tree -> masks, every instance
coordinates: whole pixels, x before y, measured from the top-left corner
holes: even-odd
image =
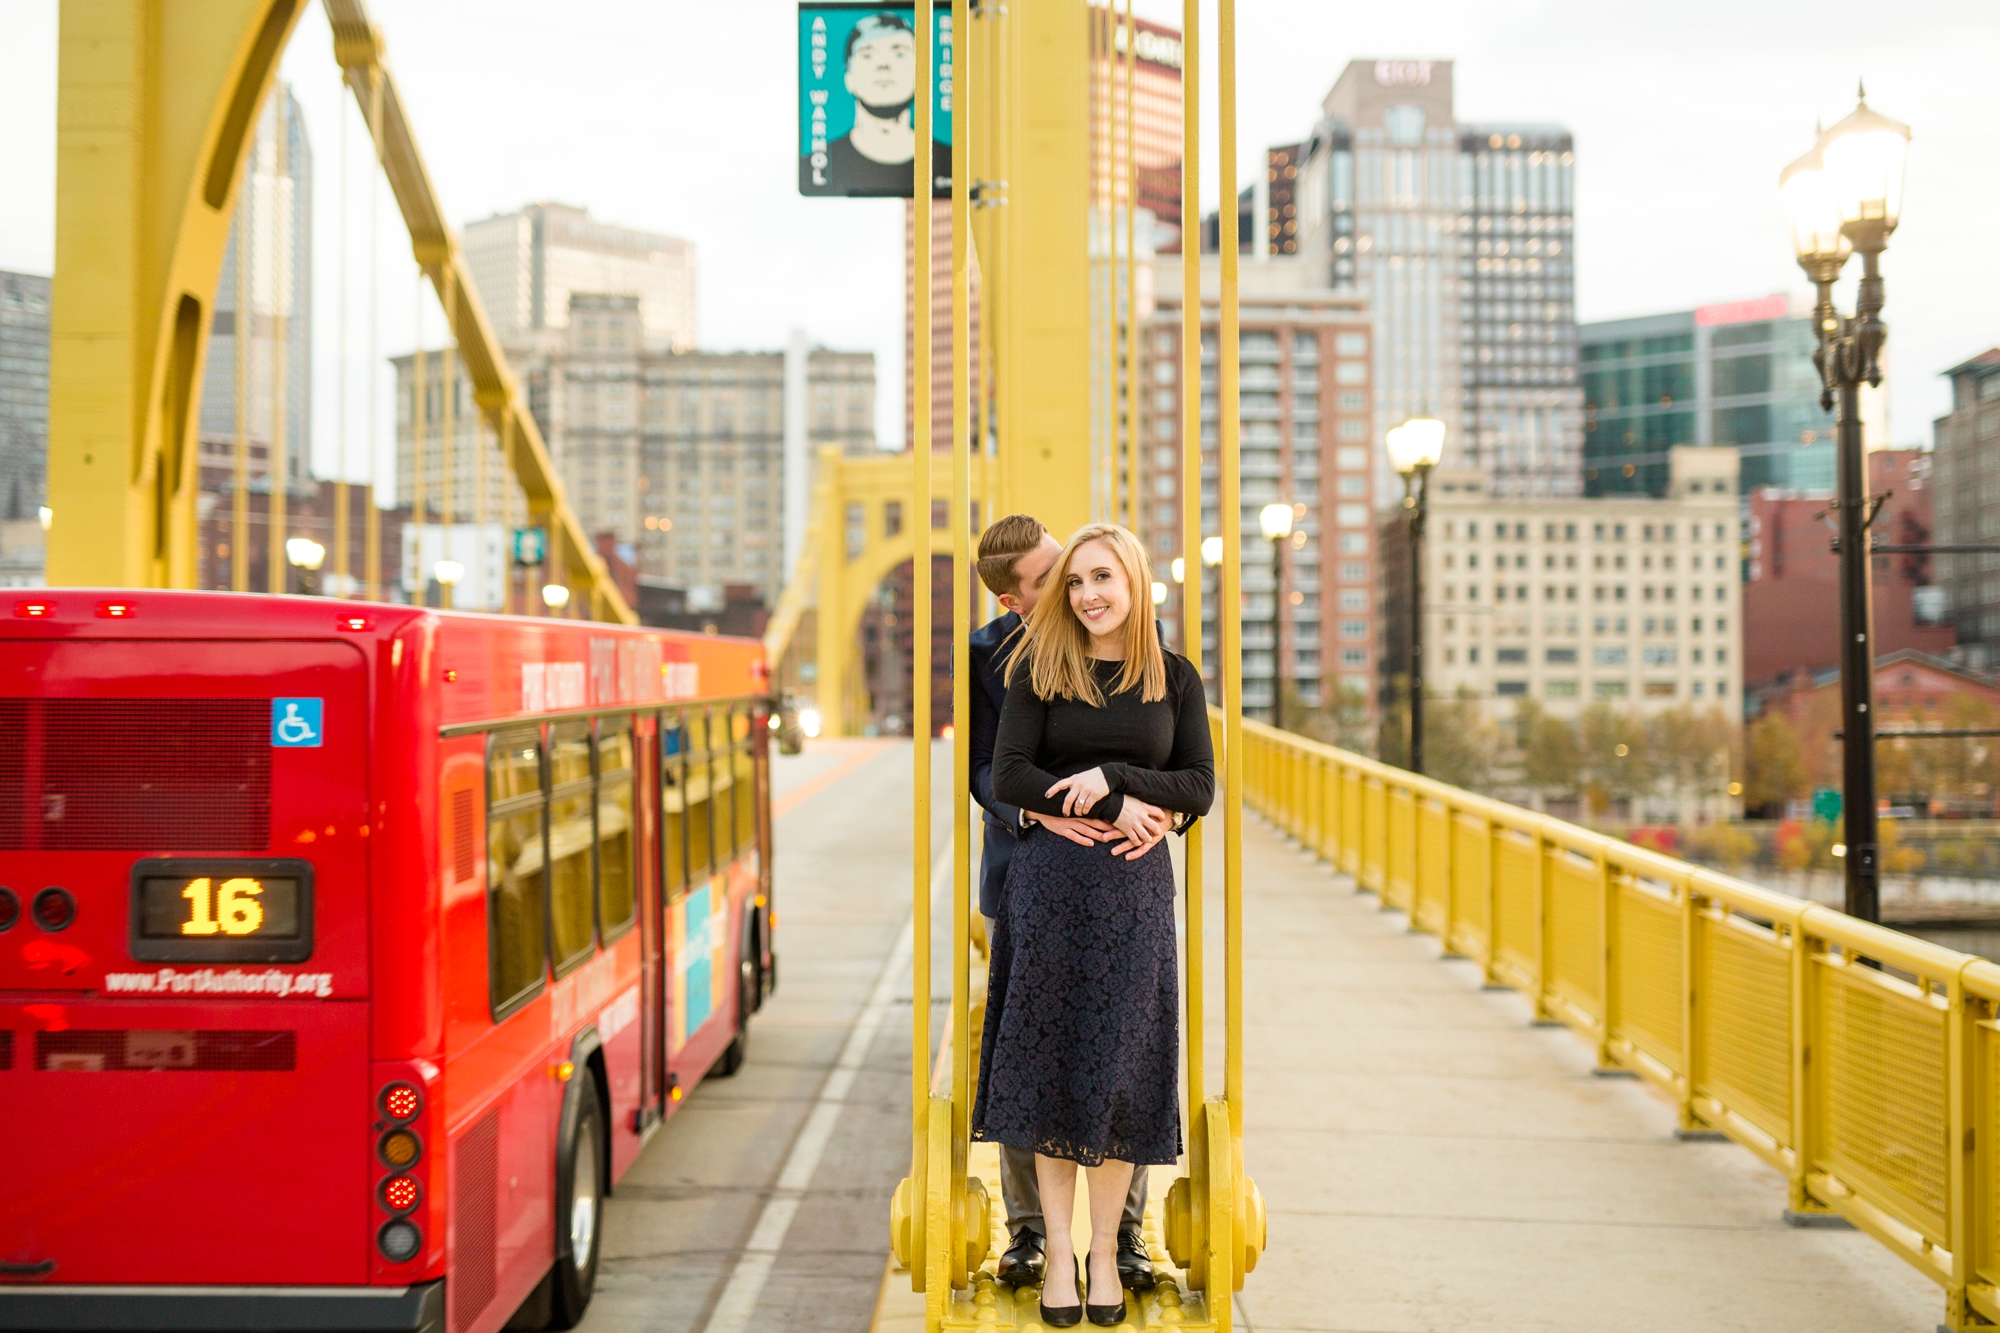
[[[1549,715],[1534,700],[1524,700],[1515,713],[1515,742],[1520,752],[1523,784],[1545,800],[1574,798],[1578,792],[1579,754],[1577,728],[1567,720]]]
[[[1590,705],[1582,714],[1578,728],[1579,746],[1578,774],[1586,806],[1591,813],[1602,814],[1619,801],[1628,801],[1650,790],[1654,782],[1645,742],[1645,728],[1640,719],[1601,700]]]
[[[1426,698],[1425,775],[1464,789],[1483,792],[1489,789],[1500,740],[1497,727],[1485,717],[1478,698],[1463,688],[1455,698]]]
[[[1737,729],[1719,708],[1698,709],[1683,705],[1655,715],[1647,724],[1647,747],[1650,767],[1658,784],[1680,803],[1718,795],[1726,788],[1732,753],[1737,743]]]
[[[1746,808],[1772,814],[1781,814],[1787,801],[1804,798],[1808,793],[1807,779],[1797,732],[1783,715],[1771,711],[1759,717],[1748,726],[1745,747],[1743,798]]]

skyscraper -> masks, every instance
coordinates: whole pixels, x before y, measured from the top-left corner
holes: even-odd
[[[1573,274],[1573,146],[1568,130],[1551,125],[1461,124],[1455,120],[1450,61],[1351,61],[1324,100],[1321,120],[1304,144],[1275,151],[1271,160],[1290,190],[1272,190],[1267,209],[1292,208],[1292,217],[1270,212],[1255,229],[1280,246],[1294,239],[1300,259],[1323,267],[1331,286],[1361,293],[1375,315],[1375,445],[1401,420],[1426,412],[1448,422],[1446,466],[1480,470],[1489,496],[1561,496],[1579,493],[1582,413],[1577,369]]]
[[[1152,214],[1158,249],[1176,248],[1181,221],[1182,106],[1182,36],[1177,29],[1135,17],[1131,42],[1137,54],[1132,66],[1132,134],[1138,207]],[[1123,208],[1126,174],[1128,36],[1123,14],[1094,4],[1090,11],[1092,173],[1110,172],[1112,198]],[[1094,173],[1093,198],[1102,192]]]
[[[1585,406],[1584,487],[1590,496],[1637,491],[1660,494],[1666,483],[1667,450],[1677,444],[1732,445],[1742,458],[1742,490],[1832,491],[1835,465],[1834,417],[1820,405],[1821,377],[1813,362],[1816,340],[1810,314],[1794,314],[1788,297],[1781,295],[1707,305],[1693,310],[1594,323],[1579,329],[1580,358]],[[1887,448],[1886,388],[1862,386],[1860,399],[1865,449]]]
[[[47,441],[50,278],[40,275],[0,271],[0,521],[34,520],[45,499]]]
[[[284,457],[287,483],[304,483],[310,471],[312,409],[312,151],[300,104],[287,85],[279,84],[260,117],[237,198],[218,283],[203,379],[199,426],[204,490],[216,491],[232,485],[235,443],[239,428],[246,438],[252,491],[267,492],[274,441]]]
[[[566,328],[572,293],[629,293],[639,297],[643,338],[664,350],[692,350],[696,337],[695,246],[686,240],[596,221],[585,209],[543,201],[470,224],[464,229],[463,246],[468,269],[497,336],[511,343],[540,330]]]
[[[44,578],[45,540],[38,511],[46,502],[50,278],[40,275],[0,271],[0,587],[40,586]]]
[[[1943,372],[1951,379],[1951,411],[1935,420],[1934,510],[1940,543],[1990,543],[2000,538],[2000,348],[1991,348]],[[1940,556],[1942,580],[1948,589],[1949,614],[1971,665],[1989,669],[2000,662],[2000,554],[1958,554]]]

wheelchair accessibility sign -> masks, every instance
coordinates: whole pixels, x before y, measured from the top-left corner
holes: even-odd
[[[302,748],[319,747],[322,743],[323,700],[319,698],[274,698],[272,704],[271,746],[278,748]]]

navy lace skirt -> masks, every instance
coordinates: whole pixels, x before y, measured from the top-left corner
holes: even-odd
[[[1182,1148],[1177,1092],[1178,1006],[1174,874],[1165,841],[1136,862],[1113,856],[1105,846],[1087,848],[1035,827],[1014,852],[993,933],[989,986],[971,1137],[1094,1166],[1110,1158],[1142,1164],[1174,1164]]]

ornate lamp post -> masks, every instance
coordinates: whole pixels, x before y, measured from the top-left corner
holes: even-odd
[[[318,595],[317,575],[322,566],[326,552],[322,544],[305,537],[293,537],[284,542],[288,563],[299,571],[298,578],[300,592],[309,595]]]
[[[1291,534],[1294,517],[1292,504],[1274,503],[1263,507],[1260,513],[1260,528],[1264,538],[1272,544],[1275,587],[1272,620],[1274,649],[1272,722],[1275,727],[1283,730],[1283,689],[1286,678],[1283,612],[1285,589],[1283,549]]]
[[[1780,183],[1798,261],[1817,289],[1815,362],[1823,376],[1822,408],[1836,411],[1838,552],[1840,589],[1845,910],[1867,921],[1879,920],[1879,857],[1874,745],[1871,563],[1868,530],[1876,505],[1869,495],[1857,390],[1863,382],[1879,387],[1886,327],[1879,318],[1885,300],[1878,260],[1899,220],[1909,128],[1867,108],[1864,88],[1855,111],[1822,134],[1812,150],[1781,172]],[[1851,252],[1860,252],[1864,265],[1853,317],[1837,312],[1831,290]]]
[[[1423,773],[1423,650],[1422,543],[1427,511],[1427,484],[1430,471],[1441,459],[1446,429],[1444,421],[1420,415],[1389,431],[1385,443],[1393,468],[1403,476],[1409,559],[1409,655],[1407,664],[1409,709],[1409,771]]]

